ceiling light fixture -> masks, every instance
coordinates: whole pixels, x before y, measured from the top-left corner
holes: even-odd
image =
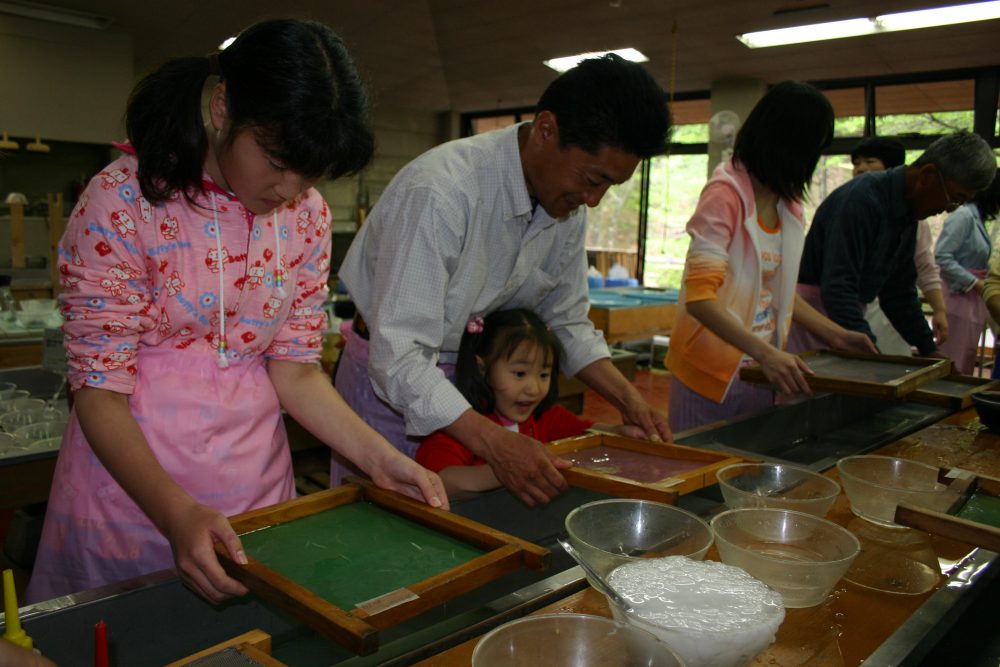
[[[996,19],[1000,18],[1000,0],[983,2],[880,15],[873,18],[861,18],[805,25],[779,29],[754,32],[737,35],[737,39],[750,48],[763,48],[782,45],[820,41],[890,32],[925,28]]]
[[[31,2],[11,1],[0,1],[0,14],[4,14],[61,24],[94,29],[106,29],[112,22],[111,18],[91,13],[67,9]]]
[[[634,48],[616,49],[618,50],[590,52],[569,56],[554,58],[549,60],[543,61],[543,64],[556,71],[561,73],[573,68],[583,60],[602,56],[611,53],[615,54],[627,60],[634,62],[646,62],[650,59]]]

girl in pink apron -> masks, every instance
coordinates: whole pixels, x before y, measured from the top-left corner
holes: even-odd
[[[225,574],[214,555],[213,541],[220,541],[238,563],[247,559],[225,516],[294,498],[291,460],[280,408],[382,485],[444,507],[448,503],[439,479],[401,454],[348,409],[318,366],[330,259],[329,210],[313,183],[360,170],[373,154],[364,92],[342,41],[323,24],[278,19],[251,26],[223,53],[171,61],[139,83],[127,109],[128,153],[97,174],[80,197],[60,245],[61,303],[74,409],[64,437],[27,600],[37,601],[92,588],[175,565],[184,583],[211,601],[245,593],[245,587]],[[199,114],[203,85],[215,76],[206,120]]]
[[[935,259],[949,288],[944,292],[949,323],[949,339],[939,346],[940,351],[954,361],[957,370],[964,374],[973,374],[980,337],[983,331],[986,317],[986,307],[982,297],[991,251],[991,242],[984,223],[994,217],[1000,209],[1000,181],[995,178],[991,186],[972,201],[958,208],[947,217],[935,248]]]

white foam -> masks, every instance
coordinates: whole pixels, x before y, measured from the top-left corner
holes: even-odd
[[[681,654],[690,667],[730,667],[745,664],[771,643],[785,613],[781,595],[739,568],[712,561],[695,561],[679,555],[631,562],[615,569],[609,576],[609,583],[636,608],[633,614],[626,614],[612,605],[615,616],[654,632]]]

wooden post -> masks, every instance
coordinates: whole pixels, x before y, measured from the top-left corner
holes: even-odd
[[[11,223],[11,246],[12,268],[17,269],[22,269],[26,267],[25,258],[25,254],[24,205],[20,203],[10,203]]]
[[[61,283],[59,278],[58,261],[58,245],[64,231],[65,223],[63,216],[63,193],[47,193],[48,213],[48,235],[49,257],[49,268],[52,287],[52,294],[55,298],[61,291]]]

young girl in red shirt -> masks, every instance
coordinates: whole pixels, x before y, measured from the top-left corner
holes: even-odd
[[[526,309],[495,311],[486,317],[474,316],[469,322],[461,340],[456,367],[456,386],[478,411],[504,427],[543,442],[579,435],[589,429],[607,431],[634,437],[643,437],[642,430],[635,426],[598,424],[579,417],[557,403],[560,342],[536,314]],[[415,454],[418,463],[439,474],[449,494],[484,491],[498,488],[501,484],[486,461],[444,432],[438,431],[425,438]]]

